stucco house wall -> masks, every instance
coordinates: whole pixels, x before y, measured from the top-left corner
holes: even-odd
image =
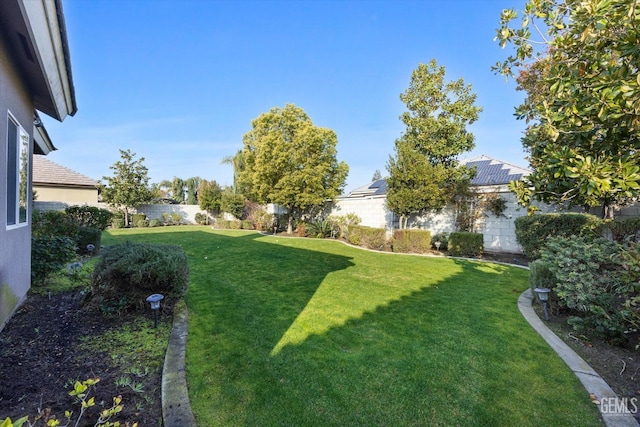
[[[2,173],[0,173],[0,206],[0,330],[15,308],[24,298],[30,286],[30,235],[31,231],[29,223],[15,226],[7,227],[7,203],[5,194],[7,187],[7,176],[4,172],[8,161],[7,144],[7,129],[9,113],[29,135],[30,145],[29,150],[33,152],[33,115],[34,107],[26,84],[20,77],[20,72],[13,63],[9,49],[4,38],[0,36],[0,119],[2,123],[0,134],[0,162]]]
[[[25,297],[31,283],[31,228],[30,217],[32,202],[28,196],[32,190],[32,153],[47,154],[54,148],[40,120],[39,111],[57,120],[62,121],[77,110],[69,60],[69,54],[61,0],[0,0],[0,330]],[[25,174],[19,173],[26,163]],[[25,204],[18,203],[17,199],[23,199]],[[23,181],[27,186],[17,185]],[[9,144],[9,136],[14,143]],[[15,126],[19,128],[16,135]]]

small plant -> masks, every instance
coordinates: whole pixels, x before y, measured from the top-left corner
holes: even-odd
[[[159,227],[161,225],[161,221],[158,219],[153,219],[149,221],[149,227],[155,228],[153,227]]]
[[[333,223],[327,220],[318,220],[320,221],[311,222],[307,224],[306,232],[309,237],[322,238],[326,238],[332,236],[334,232]]]
[[[31,264],[31,280],[33,285],[45,286],[51,275],[59,271],[71,260],[76,256],[76,244],[71,238],[64,236],[32,236]]]
[[[483,236],[481,233],[459,232],[455,232],[450,234],[448,242],[448,246],[449,254],[453,256],[478,256],[482,254],[483,250]]]
[[[170,225],[172,221],[172,218],[170,214],[165,212],[161,214],[161,217],[163,225]]]
[[[441,233],[434,234],[431,240],[432,245],[431,243],[432,249],[433,249],[441,251],[446,251],[448,248],[448,233],[444,232],[439,232]],[[439,248],[436,244],[436,242],[440,242]]]
[[[199,212],[195,214],[195,222],[201,225],[206,225],[208,222],[208,215],[205,213]]]
[[[73,385],[73,389],[68,395],[74,396],[80,408],[77,418],[73,420],[74,413],[69,410],[64,411],[65,424],[61,424],[61,422],[55,414],[52,414],[50,408],[42,409],[31,421],[27,415],[13,422],[9,417],[0,421],[0,427],[36,427],[40,421],[45,427],[68,426],[72,424],[77,427],[88,410],[96,406],[95,398],[90,396],[91,388],[95,386],[100,380],[96,378],[94,379],[88,379],[82,382],[76,381]],[[111,420],[123,410],[122,396],[113,397],[112,405],[108,408],[101,410],[93,427],[117,427],[121,425],[118,421],[112,422]],[[137,427],[138,423],[134,423],[131,427]]]
[[[339,238],[348,238],[349,231],[349,227],[358,225],[361,221],[360,217],[353,213],[349,213],[343,216],[329,216],[328,220],[333,224],[333,226],[339,230]]]
[[[173,213],[172,212],[171,217],[172,224],[177,225],[178,225],[182,224],[183,218],[179,213]]]

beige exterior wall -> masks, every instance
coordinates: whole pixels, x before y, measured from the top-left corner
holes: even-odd
[[[81,204],[98,203],[98,190],[95,188],[73,188],[51,187],[34,184],[33,189],[36,193],[36,201],[60,201],[71,205],[76,204]]]
[[[34,107],[28,91],[18,72],[13,65],[13,61],[4,40],[0,34],[0,330],[19,304],[23,301],[30,286],[31,227],[29,223],[18,226],[7,227],[7,210],[6,201],[7,177],[6,173],[7,157],[7,124],[9,111],[29,135],[30,139],[30,149],[33,153],[33,127]],[[31,177],[31,162],[28,169]]]

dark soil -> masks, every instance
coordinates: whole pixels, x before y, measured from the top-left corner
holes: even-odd
[[[137,423],[140,427],[162,425],[161,387],[161,371],[144,373],[144,393],[135,392],[129,387],[116,386],[116,380],[130,374],[124,367],[114,366],[114,362],[108,352],[109,343],[99,346],[93,346],[93,350],[77,349],[82,338],[100,337],[107,330],[128,321],[126,317],[106,318],[97,311],[88,311],[81,308],[82,296],[79,291],[69,291],[50,295],[30,295],[0,333],[0,421],[9,416],[13,421],[29,414],[31,422],[39,412],[49,409],[64,424],[64,410],[74,410],[74,421],[80,409],[74,398],[68,394],[76,380],[82,380],[99,377],[100,381],[89,394],[95,397],[96,406],[87,410],[80,425],[94,425],[99,411],[112,405],[114,397],[122,395],[123,411],[111,421],[120,421],[121,425]]]

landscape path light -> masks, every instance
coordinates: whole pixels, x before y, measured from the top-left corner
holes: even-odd
[[[154,313],[154,328],[157,328],[158,312],[158,311],[160,307],[160,301],[165,297],[161,294],[152,294],[146,298],[146,301],[150,303],[150,306]]]
[[[441,242],[439,241],[437,241],[434,243],[435,245],[438,252],[440,250]]]
[[[547,304],[551,290],[547,288],[535,288],[534,291],[537,295],[540,301],[542,302],[545,316],[545,320],[549,320],[548,310],[547,308]]]

